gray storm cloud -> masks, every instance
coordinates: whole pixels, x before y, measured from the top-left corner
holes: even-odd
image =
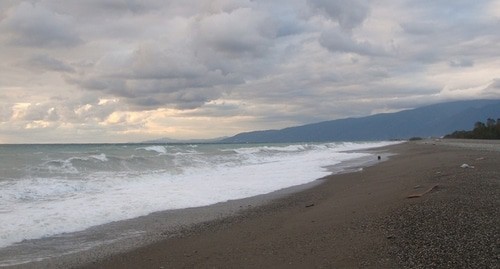
[[[369,11],[369,2],[364,0],[354,0],[350,1],[334,0],[309,0],[308,2],[316,9],[322,12],[326,15],[332,19],[336,20],[343,29],[351,29],[356,27],[363,23],[368,15]]]
[[[75,69],[70,65],[59,60],[43,54],[39,54],[41,55],[35,55],[30,58],[26,63],[29,67],[33,67],[40,70],[52,71],[61,72],[74,73]]]
[[[7,18],[2,21],[2,28],[4,28],[11,44],[14,45],[34,47],[68,47],[80,44],[82,41],[75,32],[73,22],[70,16],[55,13],[47,9],[40,5],[23,2],[10,11]]]
[[[276,128],[337,118],[368,115],[376,112],[393,111],[441,101],[471,98],[500,98],[498,87],[500,61],[497,56],[500,39],[500,6],[494,1],[396,1],[286,0],[269,1],[231,0],[206,1],[112,0],[67,1],[62,0],[0,1],[0,130],[6,134],[5,140],[14,140],[19,133],[30,141],[28,129],[49,139],[51,132],[65,134],[70,140],[74,131],[82,136],[101,134],[113,139],[123,139],[132,133],[142,138],[168,125],[173,131],[177,125],[201,137],[227,135],[223,130],[244,131],[255,129]],[[186,133],[171,133],[181,138]]]
[[[320,44],[329,50],[333,52],[350,53],[354,53],[362,55],[368,55],[373,56],[382,55],[386,54],[383,48],[373,45],[367,41],[356,41],[351,37],[344,33],[334,30],[323,32],[319,40]]]

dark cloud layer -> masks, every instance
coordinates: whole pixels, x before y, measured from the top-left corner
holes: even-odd
[[[384,49],[377,47],[373,45],[367,41],[358,41],[354,40],[349,36],[344,33],[335,30],[323,32],[319,40],[320,44],[329,50],[333,52],[348,53],[354,53],[362,55],[375,56],[380,56],[385,54]]]
[[[51,57],[47,55],[35,55],[28,60],[26,64],[30,67],[33,67],[42,70],[50,71],[63,72],[74,73],[75,69],[71,66],[70,65],[59,60]]]
[[[351,29],[356,27],[360,25],[364,21],[367,16],[369,12],[369,2],[364,0],[353,0],[349,1],[335,0],[309,0],[310,5],[316,9],[322,12],[332,19],[337,21],[342,29]]]
[[[76,35],[73,23],[70,16],[55,13],[47,9],[40,5],[23,2],[11,10],[7,18],[2,21],[2,25],[10,39],[10,44],[19,46],[38,47],[69,47],[77,45],[83,41]]]
[[[497,56],[500,39],[500,4],[494,1],[403,1],[383,0],[377,3],[363,0],[279,0],[275,1],[223,0],[162,1],[158,0],[99,0],[77,1],[53,0],[7,0],[0,2],[0,114],[0,142],[38,141],[37,137],[50,138],[50,134],[63,134],[62,141],[92,141],[98,136],[99,141],[130,141],[165,136],[184,138],[217,136],[255,129],[276,128],[338,118],[399,110],[441,101],[476,98],[500,98],[498,86],[500,60]]]

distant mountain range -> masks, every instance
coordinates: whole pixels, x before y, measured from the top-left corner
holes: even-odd
[[[288,143],[295,142],[355,141],[374,140],[407,139],[413,137],[440,137],[458,130],[472,130],[476,121],[484,121],[488,118],[500,119],[500,100],[470,100],[436,104],[399,112],[378,114],[365,117],[340,119],[277,130],[267,130],[242,133],[219,141],[225,143],[260,143],[271,142],[275,143],[282,142]]]

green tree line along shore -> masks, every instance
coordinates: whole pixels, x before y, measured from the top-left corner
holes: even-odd
[[[494,119],[488,118],[485,123],[479,121],[474,124],[474,129],[470,131],[456,131],[451,134],[446,135],[444,138],[450,138],[473,139],[500,139],[500,117],[495,121]]]

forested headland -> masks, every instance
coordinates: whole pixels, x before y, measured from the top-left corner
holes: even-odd
[[[456,131],[451,134],[446,135],[444,138],[450,138],[473,139],[500,139],[500,117],[496,120],[492,119],[493,118],[488,118],[485,123],[479,121],[474,124],[474,129],[470,131]]]

